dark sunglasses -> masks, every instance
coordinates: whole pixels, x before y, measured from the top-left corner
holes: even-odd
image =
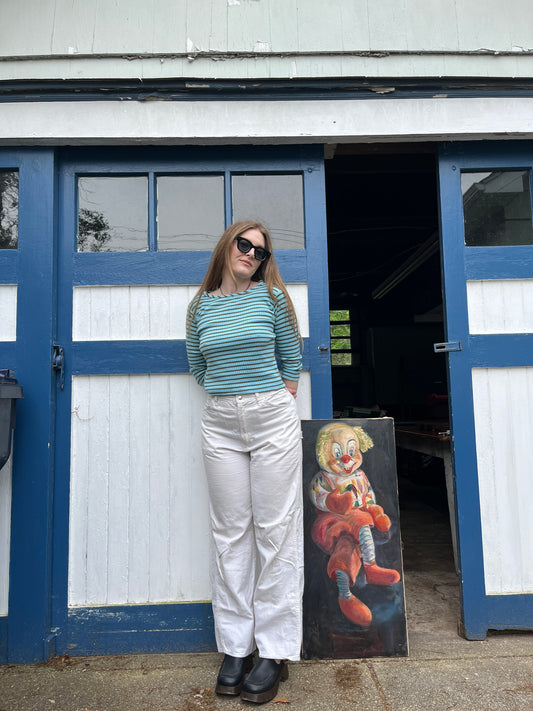
[[[263,262],[271,256],[270,252],[265,249],[261,247],[255,246],[248,240],[238,235],[235,239],[237,243],[237,247],[240,252],[246,254],[253,248],[254,252],[254,258],[258,261]]]

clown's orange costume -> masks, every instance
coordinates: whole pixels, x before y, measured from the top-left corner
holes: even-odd
[[[391,522],[381,506],[376,504],[374,492],[364,472],[359,468],[362,462],[362,453],[373,447],[373,442],[361,427],[356,427],[340,422],[334,422],[322,428],[317,436],[316,453],[321,469],[312,480],[310,490],[311,499],[318,510],[311,534],[315,543],[330,556],[327,569],[329,577],[337,582],[340,608],[345,616],[356,624],[366,627],[371,624],[372,616],[370,609],[353,595],[350,589],[354,584],[362,562],[367,583],[374,585],[392,585],[400,580],[400,575],[396,570],[379,567],[376,563],[373,538],[371,528],[375,526],[381,532],[390,530]]]

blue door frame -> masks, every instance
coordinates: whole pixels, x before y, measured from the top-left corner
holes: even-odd
[[[153,651],[198,651],[214,648],[210,604],[141,605],[67,609],[68,568],[71,376],[76,374],[162,372],[188,371],[184,342],[72,342],[72,286],[91,284],[173,284],[200,283],[210,257],[210,253],[76,253],[76,178],[79,173],[103,175],[127,173],[232,172],[300,173],[303,178],[306,249],[277,252],[276,256],[285,281],[309,283],[309,318],[314,327],[305,342],[304,367],[311,370],[313,417],[331,417],[331,399],[329,353],[321,347],[329,342],[329,319],[323,153],[321,146],[251,148],[88,150],[57,152],[52,149],[0,152],[0,168],[19,169],[19,248],[0,252],[0,283],[18,283],[18,326],[16,343],[0,343],[0,367],[13,368],[24,389],[24,399],[19,406],[14,448],[9,616],[0,620],[0,662],[25,663],[48,659],[54,653],[84,654]],[[63,390],[50,365],[54,343],[64,346],[66,370]],[[226,192],[226,221],[231,223],[231,194]],[[153,212],[149,232],[156,227]]]
[[[439,171],[444,302],[445,306],[446,340],[461,343],[462,351],[447,353],[448,363],[452,435],[456,493],[456,506],[462,609],[463,632],[468,639],[484,639],[488,629],[533,629],[533,594],[487,595],[485,591],[479,489],[478,484],[473,403],[472,367],[533,366],[533,334],[497,335],[469,335],[466,286],[467,280],[533,278],[533,246],[465,247],[461,187],[461,170],[533,169],[533,144],[524,142],[504,143],[485,142],[476,144],[443,144],[439,153]]]
[[[54,151],[49,149],[24,149],[15,151],[0,150],[0,170],[19,170],[19,188],[18,249],[0,251],[0,284],[17,284],[17,335],[15,343],[0,343],[0,367],[13,369],[19,382],[24,387],[24,399],[18,401],[13,450],[9,604],[8,616],[0,619],[0,661],[25,662],[41,660],[47,656],[47,641],[50,631],[51,599],[51,529],[53,484],[54,398],[51,356],[55,322],[55,258],[54,247],[55,225],[55,187],[56,179]]]

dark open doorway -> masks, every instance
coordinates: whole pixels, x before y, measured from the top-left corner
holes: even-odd
[[[332,344],[332,392],[335,418],[393,416],[397,432],[402,426],[444,438],[449,428],[445,355],[434,353],[433,344],[444,341],[438,206],[437,159],[434,145],[338,146],[326,160],[326,179],[330,305]],[[427,554],[453,569],[453,557],[444,464],[443,459],[402,447],[397,447],[397,463],[405,570],[428,568]],[[423,539],[437,544],[421,555],[420,543]],[[436,535],[436,522],[442,527]]]

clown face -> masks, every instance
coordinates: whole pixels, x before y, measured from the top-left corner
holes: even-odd
[[[329,441],[325,452],[328,471],[342,477],[351,475],[355,470],[359,468],[362,462],[362,456],[359,448],[359,444],[355,436],[352,428],[341,426],[331,431]]]

